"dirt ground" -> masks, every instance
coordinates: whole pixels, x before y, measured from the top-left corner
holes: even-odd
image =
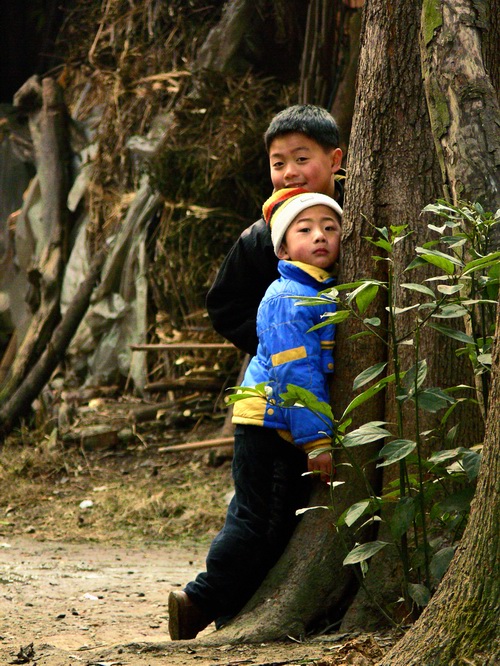
[[[155,423],[133,429],[133,436],[116,439],[102,436],[67,446],[54,430],[48,434],[21,431],[3,445],[0,461],[0,664],[28,664],[32,666],[63,666],[176,665],[215,666],[301,664],[354,664],[372,666],[395,640],[390,636],[332,634],[310,639],[303,643],[292,641],[278,644],[206,647],[202,640],[215,629],[207,628],[195,642],[170,642],[168,634],[167,593],[184,585],[202,569],[208,544],[221,526],[231,489],[230,450],[177,452],[165,451],[165,444],[214,437],[220,430],[220,423],[201,428],[188,423],[174,433]],[[130,405],[102,401],[95,406],[91,421],[123,428]],[[78,427],[85,428],[89,422],[81,417]]]

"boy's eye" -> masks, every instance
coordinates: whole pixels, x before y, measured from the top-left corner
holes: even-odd
[[[283,162],[274,162],[272,165],[272,166],[274,169],[281,168],[283,166]]]

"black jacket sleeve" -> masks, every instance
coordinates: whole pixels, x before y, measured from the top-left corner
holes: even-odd
[[[262,218],[242,233],[224,260],[214,282],[207,295],[206,304],[208,313],[215,330],[241,350],[251,355],[255,355],[257,347],[256,318],[257,310],[267,288],[279,275],[277,268],[278,260],[274,253],[269,230]]]

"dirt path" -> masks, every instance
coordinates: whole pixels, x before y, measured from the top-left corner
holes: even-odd
[[[0,542],[0,665],[28,663],[32,666],[88,666],[153,665],[233,666],[244,664],[267,666],[282,664],[356,664],[370,666],[375,663],[369,655],[381,656],[380,648],[370,636],[342,644],[338,635],[302,644],[293,642],[274,645],[205,647],[169,642],[167,600],[169,591],[185,584],[202,567],[206,548],[198,545],[121,547],[104,544],[71,544],[16,536]],[[200,637],[211,632],[208,628]]]
[[[203,565],[204,550],[200,547],[186,545],[183,549],[152,546],[124,548],[102,544],[71,544],[36,540],[25,537],[16,537],[0,542],[0,664],[12,663],[21,648],[33,643],[36,664],[58,664],[53,648],[65,651],[66,656],[62,663],[88,663],[88,651],[97,656],[101,649],[118,643],[168,641],[167,598],[169,591],[186,583]]]
[[[199,641],[169,641],[167,594],[192,579],[203,566],[208,545],[222,525],[232,484],[230,474],[230,455],[213,461],[205,452],[164,453],[165,427],[140,431],[138,439],[112,448],[65,447],[53,437],[37,437],[31,442],[3,443],[0,462],[0,666],[23,664],[34,666],[238,666],[245,664],[260,666],[305,664],[374,666],[391,639],[371,636],[330,635],[301,643],[292,641],[274,644],[207,647],[202,641],[214,628],[203,631]],[[121,409],[127,413],[128,405],[99,404],[99,413],[109,424]],[[190,438],[203,438],[199,431]]]

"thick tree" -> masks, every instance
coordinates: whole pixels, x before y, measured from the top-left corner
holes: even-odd
[[[347,166],[348,175],[344,219],[345,234],[341,278],[345,282],[374,275],[372,252],[362,237],[373,235],[373,225],[379,227],[406,224],[414,233],[412,240],[400,244],[394,260],[396,273],[400,275],[410,260],[413,247],[426,241],[427,225],[421,213],[423,206],[449,193],[452,175],[443,168],[443,156],[436,148],[422,77],[419,39],[422,5],[408,0],[393,5],[374,0],[365,5],[361,42],[356,101]],[[291,635],[302,635],[323,615],[335,620],[351,602],[357,584],[351,571],[342,565],[346,550],[346,535],[335,530],[331,516],[320,510],[306,513],[289,546],[260,589],[239,616],[212,639],[219,641],[259,641]],[[363,369],[388,357],[384,343],[357,341],[356,347],[348,338],[355,331],[347,324],[338,330],[336,371],[333,393],[333,409],[340,413],[352,395],[352,380]],[[454,341],[428,333],[421,341],[421,354],[429,364],[428,383],[446,388],[471,379],[466,363],[454,361]],[[366,488],[345,468],[339,468],[339,478],[348,482],[336,491],[336,515],[353,502],[366,496]],[[380,393],[372,402],[364,405],[362,420],[393,421],[395,411],[393,395]],[[461,441],[475,441],[480,430],[478,413],[462,419]],[[377,584],[371,587],[376,592],[380,592],[380,572],[386,567],[385,578],[391,579],[394,565],[385,555],[373,561],[370,570],[376,572]],[[331,501],[326,490],[318,486],[311,503],[323,505]],[[357,611],[349,615],[349,626],[368,622],[368,618]],[[375,451],[367,448],[357,461],[364,467]],[[367,469],[373,487],[380,482],[374,470]],[[384,320],[386,305],[381,299],[377,314]],[[384,269],[379,263],[377,279],[385,279]],[[461,189],[475,199],[476,188]],[[424,425],[432,427],[435,416],[431,415]],[[399,326],[409,325],[402,316]],[[470,54],[461,48],[464,59]],[[441,3],[431,3],[434,9]]]
[[[500,563],[500,543],[498,526],[500,521],[500,348],[498,336],[500,329],[500,306],[497,306],[496,339],[493,354],[490,405],[478,484],[466,530],[446,575],[431,602],[415,625],[383,660],[380,666],[431,666],[461,664],[497,664],[500,659],[500,580],[498,574]],[[422,61],[437,150],[442,152],[442,163],[455,198],[462,196],[475,197],[490,209],[497,210],[500,206],[500,174],[498,169],[500,149],[500,112],[497,95],[483,63],[481,36],[485,15],[478,15],[476,4],[465,1],[443,2],[429,11],[429,3],[425,3],[422,18]],[[498,25],[498,6],[492,15],[492,25]]]

